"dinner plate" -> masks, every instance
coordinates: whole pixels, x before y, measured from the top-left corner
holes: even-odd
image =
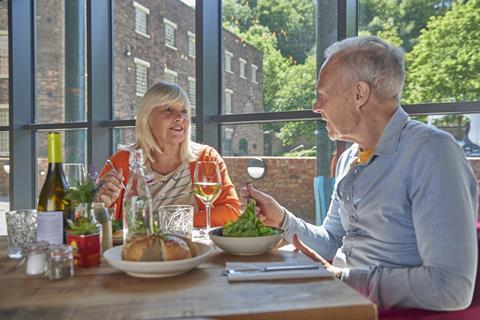
[[[197,256],[187,259],[168,261],[146,261],[142,262],[122,260],[121,253],[123,246],[116,246],[106,251],[103,256],[110,265],[115,268],[121,270],[134,277],[151,278],[158,278],[175,276],[185,273],[201,264],[205,261],[212,251],[211,247],[203,243],[195,242],[198,252]]]

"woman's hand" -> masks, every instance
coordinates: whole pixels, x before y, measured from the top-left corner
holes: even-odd
[[[254,188],[251,183],[247,183],[247,186],[242,188],[240,191],[241,199],[241,208],[242,212],[244,211],[249,198],[250,197],[256,200],[256,206],[255,210],[258,219],[268,226],[277,227],[281,227],[285,217],[285,213],[283,208],[280,205],[273,197]]]
[[[99,189],[96,196],[96,202],[103,202],[107,208],[113,205],[118,198],[122,189],[122,183],[124,180],[121,169],[120,172],[112,169],[102,176],[98,178],[97,183],[97,188]]]

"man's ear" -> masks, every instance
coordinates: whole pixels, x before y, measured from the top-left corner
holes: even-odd
[[[369,99],[371,92],[370,86],[367,82],[363,81],[358,81],[354,86],[353,91],[354,89],[354,99],[355,105],[357,108],[361,108],[366,104]]]

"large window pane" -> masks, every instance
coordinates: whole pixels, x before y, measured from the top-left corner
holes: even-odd
[[[359,0],[359,33],[377,35],[395,44],[402,46],[406,52],[407,72],[406,84],[402,100],[403,104],[412,104],[438,102],[480,101],[480,82],[477,77],[480,70],[480,54],[478,50],[480,43],[478,35],[480,28],[478,21],[480,9],[476,1],[393,1]]]
[[[135,117],[139,102],[146,90],[156,82],[161,80],[177,83],[188,93],[191,101],[195,104],[194,94],[195,76],[195,14],[194,1],[166,0],[153,0],[121,1],[117,0],[114,4],[113,19],[114,23],[113,56],[114,79],[113,83],[114,119],[131,119]],[[130,141],[131,137],[123,136],[124,130],[116,130],[116,137],[121,141]]]
[[[8,1],[1,1],[0,4],[0,126],[9,126],[9,92],[8,45]],[[5,212],[9,210],[10,206],[9,197],[9,175],[10,171],[9,158],[9,131],[0,131],[0,235],[6,235],[6,229]]]
[[[223,102],[222,113],[244,113],[281,111],[309,109],[315,97],[316,60],[315,53],[315,28],[316,0],[264,1],[222,0],[223,22],[222,36],[223,44],[221,52],[222,59],[223,93]]]
[[[80,0],[73,1],[57,0],[49,1],[36,1],[36,32],[35,36],[36,44],[36,99],[35,108],[36,122],[44,123],[86,121],[86,86],[85,7],[86,1]]]

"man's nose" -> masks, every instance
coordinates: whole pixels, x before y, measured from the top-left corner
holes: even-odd
[[[321,105],[319,100],[317,99],[313,105],[312,106],[312,111],[316,113],[320,113],[320,111]]]

